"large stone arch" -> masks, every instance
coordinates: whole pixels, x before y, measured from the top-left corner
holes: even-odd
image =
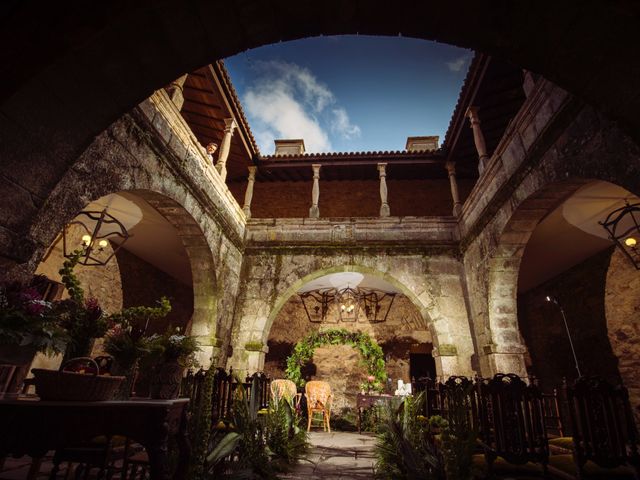
[[[528,153],[515,147],[512,154],[521,167],[510,170],[502,163],[500,151],[491,160],[497,176],[504,175],[499,193],[492,200],[493,204],[485,207],[484,225],[463,241],[464,260],[471,315],[479,362],[475,365],[485,377],[500,372],[526,374],[524,364],[524,351],[517,325],[516,300],[515,296],[520,259],[529,236],[544,214],[551,206],[556,205],[582,185],[593,180],[604,180],[623,187],[636,195],[640,189],[640,149],[611,122],[589,107],[580,107],[563,127],[552,129],[552,139],[537,152]]]
[[[111,193],[129,192],[143,199],[158,211],[174,228],[187,254],[191,270],[193,287],[193,313],[189,326],[191,335],[198,337],[202,347],[198,360],[206,366],[214,353],[218,357],[220,352],[216,348],[222,343],[217,338],[221,315],[218,304],[222,298],[222,288],[217,280],[221,269],[220,258],[214,258],[214,253],[219,253],[222,233],[185,184],[169,170],[158,154],[152,153],[135,157],[125,148],[115,148],[116,142],[111,135],[112,131],[123,127],[121,120],[95,140],[92,145],[78,160],[62,179],[47,200],[31,230],[29,238],[39,246],[27,264],[27,274],[35,269],[45,248],[53,241],[65,225],[70,221],[90,202]],[[135,160],[136,168],[130,167]]]
[[[244,349],[245,344],[259,342],[266,345],[270,329],[281,308],[302,286],[312,280],[331,273],[350,271],[378,276],[397,288],[416,306],[427,323],[434,342],[437,372],[441,376],[472,375],[470,360],[473,350],[470,327],[463,298],[461,274],[457,260],[451,258],[397,257],[390,256],[384,260],[363,256],[358,258],[348,255],[339,255],[332,257],[278,258],[273,261],[281,268],[273,282],[254,287],[250,272],[246,287],[247,291],[237,307],[234,332],[234,353],[231,363],[234,369],[249,370],[260,370],[263,366],[265,349],[258,351]],[[433,262],[432,277],[422,264]],[[263,272],[264,266],[254,266],[258,271]],[[282,269],[285,263],[292,266],[288,269]],[[253,297],[249,294],[248,290],[256,291]]]
[[[24,207],[2,220],[3,234],[0,255],[20,263],[31,254],[29,246],[19,241],[29,229],[39,208],[70,165],[102,130],[153,92],[185,72],[252,47],[315,35],[354,34],[400,35],[440,41],[485,52],[541,74],[620,121],[637,140],[640,134],[639,99],[637,91],[638,62],[634,46],[638,24],[636,6],[628,2],[615,7],[599,2],[532,2],[528,3],[464,0],[457,2],[420,2],[401,0],[392,8],[384,1],[335,0],[299,3],[293,0],[266,2],[261,0],[216,2],[193,0],[189,2],[123,2],[100,5],[72,2],[64,8],[25,2],[6,10],[0,33],[3,63],[6,73],[2,90],[0,155],[2,159],[0,196]]]

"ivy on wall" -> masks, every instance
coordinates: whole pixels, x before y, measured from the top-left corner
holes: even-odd
[[[380,346],[368,334],[361,332],[351,332],[345,329],[332,329],[323,331],[314,332],[296,344],[292,354],[287,360],[286,375],[299,387],[303,387],[306,382],[302,377],[301,369],[312,359],[315,349],[320,346],[327,345],[350,345],[360,352],[362,365],[366,368],[368,375],[374,379],[368,382],[369,386],[375,390],[381,391],[384,387],[387,377],[383,352]]]

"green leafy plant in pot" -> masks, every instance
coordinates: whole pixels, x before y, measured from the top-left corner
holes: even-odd
[[[81,252],[75,252],[74,256],[63,263],[63,268],[59,271],[62,281],[69,294],[69,298],[58,302],[54,306],[54,312],[58,316],[61,326],[67,331],[68,341],[63,361],[67,361],[73,358],[91,356],[91,351],[96,338],[104,337],[110,326],[109,317],[105,316],[96,298],[85,299],[83,290],[73,268],[78,264]]]
[[[182,378],[185,368],[195,365],[195,352],[199,351],[198,341],[194,338],[181,333],[179,328],[173,331],[169,329],[162,335],[154,335],[149,338],[150,352],[148,360],[152,366],[150,386],[150,398],[165,399],[176,398],[179,393]]]
[[[29,283],[16,282],[0,284],[0,363],[16,365],[16,370],[8,391],[14,393],[20,388],[35,354],[40,352],[52,355],[63,352],[68,339],[67,333],[61,325],[58,317],[55,313],[53,304],[44,300],[42,293],[46,277],[36,276]]]
[[[111,374],[124,376],[128,379],[122,384],[117,394],[117,399],[128,399],[136,378],[139,361],[151,352],[150,338],[144,336],[149,322],[165,317],[171,310],[170,302],[166,297],[162,297],[158,307],[148,307],[140,306],[127,308],[116,314],[111,315],[109,319],[115,326],[106,334],[103,346],[104,351],[114,358],[114,363]]]

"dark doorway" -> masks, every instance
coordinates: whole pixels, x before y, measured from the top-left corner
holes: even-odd
[[[431,354],[421,353],[410,353],[410,375],[412,382],[424,377],[428,377],[432,379],[436,379],[436,373],[435,360]]]

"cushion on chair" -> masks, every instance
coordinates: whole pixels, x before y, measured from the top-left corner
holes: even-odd
[[[585,464],[584,471],[588,479],[600,480],[613,479],[619,480],[634,479],[634,471],[631,467],[623,466],[610,469],[602,468],[593,462],[589,461]],[[549,465],[552,470],[556,469],[563,473],[573,476],[577,476],[577,469],[573,459],[573,455],[568,454],[562,455],[554,455],[549,457]]]
[[[557,448],[565,451],[559,453],[571,453],[574,447],[573,442],[573,437],[555,437],[557,438],[552,438],[548,440],[549,447],[557,447]]]
[[[516,477],[520,480],[537,479],[543,477],[543,465],[530,462],[520,465],[507,463],[502,457],[497,457],[493,464],[493,475],[500,477]],[[484,479],[488,470],[488,466],[484,454],[475,454],[472,458],[472,467],[477,476]]]

